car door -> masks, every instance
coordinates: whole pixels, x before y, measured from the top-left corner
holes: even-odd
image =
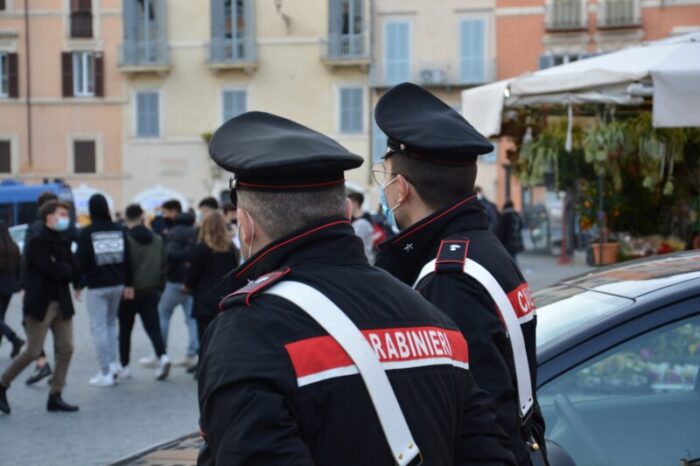
[[[566,371],[545,383],[538,391],[538,397],[547,425],[547,438],[565,450],[579,466],[633,465],[637,466],[680,465],[682,459],[700,458],[700,302],[695,299],[672,305],[673,309],[666,308],[657,310],[657,324],[620,341],[600,354]],[[663,316],[676,316],[671,322]],[[678,317],[679,308],[683,310],[682,317]]]

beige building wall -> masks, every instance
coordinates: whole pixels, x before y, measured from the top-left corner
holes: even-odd
[[[0,12],[0,53],[18,53],[18,98],[0,97],[0,139],[12,140],[12,174],[0,174],[0,178],[19,179],[29,184],[39,183],[45,178],[62,178],[74,188],[86,184],[109,195],[117,206],[122,203],[122,186],[124,177],[122,169],[122,106],[125,101],[122,75],[117,70],[117,45],[121,37],[120,0],[92,0],[92,19],[93,38],[75,39],[70,37],[70,2],[66,0],[33,0],[30,4],[29,16],[30,98],[28,98],[26,31],[24,18],[25,0],[9,0],[7,10]],[[102,53],[104,61],[104,97],[62,97],[61,53],[72,51],[90,51]],[[96,146],[96,174],[78,174],[73,171],[73,139],[95,140]],[[29,136],[33,150],[29,153]]]
[[[367,158],[369,154],[369,114],[367,109],[363,132],[355,134],[340,134],[338,126],[339,113],[338,88],[345,85],[359,86],[364,89],[365,110],[368,106],[367,66],[329,66],[322,61],[323,44],[328,28],[327,1],[283,2],[282,15],[277,11],[273,2],[255,2],[255,40],[257,52],[257,62],[246,69],[217,69],[208,65],[208,45],[210,37],[210,1],[167,0],[167,36],[170,49],[171,67],[166,73],[128,73],[128,103],[124,109],[125,146],[124,157],[126,170],[133,175],[125,182],[125,197],[129,199],[157,185],[180,192],[191,205],[208,195],[218,196],[228,185],[228,175],[218,172],[210,161],[202,134],[213,132],[222,122],[222,89],[245,89],[247,93],[247,109],[275,113],[307,125],[336,139],[350,150]],[[157,89],[161,97],[161,137],[153,139],[135,138],[135,92],[141,89]],[[352,182],[365,186],[369,179],[369,163],[347,175]]]

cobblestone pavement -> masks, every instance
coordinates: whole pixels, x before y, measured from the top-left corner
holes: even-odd
[[[132,361],[133,378],[119,383],[116,387],[97,389],[89,386],[87,382],[98,368],[83,303],[77,303],[77,315],[75,319],[76,348],[64,394],[67,401],[81,405],[78,414],[47,413],[45,407],[48,388],[44,381],[33,387],[25,387],[24,381],[30,372],[30,368],[21,374],[8,393],[13,412],[10,416],[0,415],[0,465],[44,466],[49,461],[54,466],[86,466],[107,464],[149,447],[197,431],[196,384],[183,368],[174,368],[166,382],[156,382],[153,377],[153,370],[139,367],[138,359],[151,353],[150,344],[140,324],[136,325],[133,336]],[[524,273],[534,290],[538,290],[563,278],[585,272],[589,268],[579,264],[559,266],[553,256],[523,255],[517,259]],[[181,359],[186,347],[186,331],[182,319],[182,312],[178,310],[173,317],[169,352],[172,359]],[[8,312],[8,323],[15,329],[21,329],[19,295],[15,295]],[[10,347],[6,342],[0,348],[0,370],[7,366]],[[178,460],[156,455],[158,464],[182,464]],[[52,358],[51,343],[45,347]]]

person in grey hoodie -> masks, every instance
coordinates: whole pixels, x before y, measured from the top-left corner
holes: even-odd
[[[82,285],[87,287],[86,306],[90,321],[90,326],[97,353],[100,370],[90,381],[90,386],[105,387],[113,386],[121,368],[117,360],[117,318],[119,306],[122,299],[133,299],[132,274],[129,256],[129,247],[125,230],[111,221],[111,215],[106,198],[100,194],[94,194],[89,200],[89,208],[91,224],[80,232],[77,254]],[[80,290],[76,290],[76,298],[80,299]]]
[[[168,376],[171,364],[166,352],[165,346],[161,333],[158,312],[159,297],[164,288],[166,280],[166,262],[164,240],[144,225],[144,212],[138,204],[131,204],[125,210],[126,223],[128,230],[127,242],[131,253],[131,266],[133,273],[134,299],[123,301],[119,311],[119,336],[120,360],[123,368],[120,376],[124,378],[130,377],[131,373],[129,369],[131,342],[131,335],[137,314],[139,315],[144,328],[152,344],[158,360],[156,375],[156,380],[164,380]]]

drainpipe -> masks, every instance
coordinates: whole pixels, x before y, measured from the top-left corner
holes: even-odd
[[[369,0],[368,22],[369,48],[369,65],[367,69],[368,79],[368,107],[369,118],[368,122],[369,130],[369,149],[368,178],[370,187],[373,187],[372,173],[371,171],[373,167],[374,129],[373,121],[374,117],[373,106],[375,92],[372,86],[372,75],[375,66],[374,51],[374,21],[376,16],[375,5],[375,0]]]
[[[27,142],[28,160],[30,171],[33,166],[32,132],[31,97],[30,63],[29,10],[29,0],[25,0],[24,16],[25,30],[25,40],[26,86],[27,130]]]

